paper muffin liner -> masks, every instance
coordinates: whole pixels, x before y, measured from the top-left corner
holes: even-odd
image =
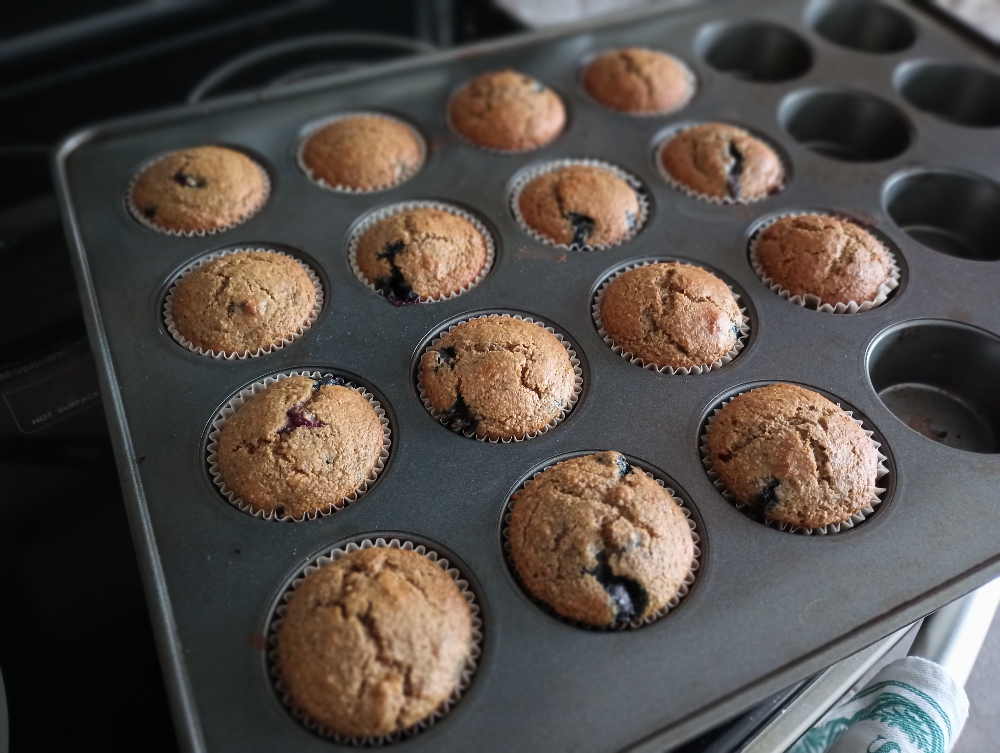
[[[500,155],[519,155],[539,150],[552,144],[564,134],[569,124],[569,115],[565,100],[556,90],[540,80],[529,74],[522,74],[528,76],[541,85],[553,92],[558,98],[563,106],[564,120],[562,127],[558,133],[550,140],[538,145],[521,149],[501,149],[484,146],[465,136],[454,124],[452,120],[452,105],[457,96],[469,86],[473,79],[468,80],[452,92],[448,99],[445,110],[445,119],[450,132],[463,142],[483,152]]]
[[[735,124],[724,123],[745,131],[752,137],[766,144],[774,152],[782,166],[782,179],[780,184],[775,190],[750,197],[735,199],[729,196],[720,197],[703,194],[696,191],[676,180],[665,168],[661,158],[663,150],[670,141],[685,131],[694,127],[707,124],[707,122],[695,122],[674,126],[660,135],[655,147],[654,156],[655,168],[662,179],[670,186],[676,190],[692,198],[705,202],[719,205],[732,204],[739,204],[746,205],[760,202],[784,190],[790,169],[788,162],[776,146],[769,141]]]
[[[648,220],[649,206],[648,195],[646,189],[638,178],[613,164],[595,159],[561,159],[548,162],[524,172],[515,183],[510,193],[509,204],[515,219],[522,230],[535,240],[549,246],[575,251],[597,251],[612,248],[623,244],[633,239],[640,231]],[[598,168],[606,171],[622,180],[631,187],[638,201],[639,211],[632,228],[626,237],[612,243],[591,245],[566,244],[556,242],[531,227],[524,218],[520,208],[520,197],[524,189],[535,179],[548,173],[570,166],[581,166]]]
[[[428,200],[417,200],[394,204],[371,213],[358,224],[351,233],[348,243],[348,259],[350,267],[358,279],[367,287],[378,295],[385,297],[383,291],[378,290],[373,282],[368,280],[358,265],[357,258],[358,247],[364,235],[378,223],[403,212],[423,208],[429,208],[443,211],[466,220],[481,234],[486,247],[486,258],[482,268],[470,284],[462,287],[456,292],[437,296],[420,296],[418,303],[433,303],[452,299],[470,290],[480,284],[490,272],[495,261],[496,244],[493,236],[484,223],[472,214],[452,204]]]
[[[448,560],[422,544],[396,538],[387,541],[382,536],[373,540],[369,538],[332,548],[329,552],[314,558],[300,570],[285,588],[269,618],[266,631],[268,675],[273,687],[284,706],[299,723],[312,733],[341,744],[356,746],[378,746],[410,738],[433,725],[447,714],[458,702],[470,685],[482,652],[483,624],[475,596],[459,570],[451,566]],[[315,721],[296,705],[283,679],[277,654],[278,636],[291,598],[308,575],[352,552],[373,547],[398,549],[417,552],[437,565],[451,577],[468,603],[472,619],[472,640],[469,654],[458,684],[451,694],[431,715],[408,727],[387,735],[358,737],[341,735]]]
[[[421,133],[411,124],[401,119],[380,112],[366,111],[351,111],[327,117],[314,121],[305,126],[300,135],[295,150],[295,160],[300,170],[315,184],[329,191],[347,194],[366,194],[384,191],[399,186],[414,177],[424,166],[428,152],[426,141]],[[356,117],[370,117],[379,118],[406,128],[413,136],[418,144],[420,152],[419,161],[414,168],[395,181],[372,188],[357,188],[340,185],[331,185],[321,178],[315,175],[305,162],[304,157],[305,148],[311,137],[321,129],[335,122]]]
[[[129,213],[135,220],[148,229],[170,236],[181,237],[201,237],[218,234],[232,229],[246,222],[258,213],[268,201],[272,188],[271,179],[266,169],[255,159],[245,152],[229,147],[223,147],[238,152],[252,161],[261,174],[263,182],[263,191],[259,203],[250,211],[242,215],[235,221],[212,229],[191,231],[174,230],[163,227],[153,222],[143,214],[135,204],[133,198],[134,187],[140,176],[158,162],[170,156],[173,152],[169,152],[146,162],[138,169],[130,179],[126,188],[125,201]]]
[[[368,400],[379,419],[382,429],[382,447],[376,465],[362,485],[338,503],[332,503],[325,509],[307,513],[298,518],[288,515],[278,515],[274,512],[266,513],[262,510],[255,511],[229,488],[222,476],[218,463],[218,445],[221,432],[231,416],[249,399],[274,384],[290,377],[305,376],[315,379],[327,376],[339,376],[334,372],[302,370],[283,373],[267,377],[246,387],[233,397],[218,411],[213,419],[206,447],[208,468],[213,482],[228,502],[242,512],[262,520],[286,522],[302,522],[330,515],[346,508],[363,496],[384,470],[391,446],[391,431],[385,411],[376,397],[363,388],[345,379],[343,385],[358,392]]]
[[[507,565],[522,591],[537,605],[547,613],[563,622],[578,628],[601,632],[611,632],[638,629],[659,620],[677,607],[688,594],[695,581],[701,562],[700,536],[690,510],[671,487],[664,480],[627,457],[630,465],[651,478],[660,486],[666,490],[681,510],[691,531],[694,546],[692,564],[677,592],[666,605],[649,616],[636,619],[622,626],[597,626],[571,619],[560,614],[544,601],[534,596],[522,581],[511,553],[510,536],[510,524],[512,510],[516,502],[513,498],[526,488],[528,484],[547,470],[564,461],[577,457],[583,457],[591,453],[584,452],[547,465],[535,472],[512,493],[507,497],[502,516],[502,544]]]
[[[824,313],[851,314],[868,311],[884,304],[892,292],[898,287],[901,273],[895,255],[886,243],[873,234],[869,233],[883,248],[889,260],[889,276],[879,287],[873,299],[860,302],[852,301],[833,304],[825,303],[817,296],[812,294],[795,295],[772,280],[766,273],[757,255],[757,248],[763,231],[780,220],[787,217],[816,215],[830,217],[853,224],[865,231],[865,228],[849,217],[830,212],[820,211],[804,211],[800,212],[785,212],[774,215],[756,226],[749,240],[749,251],[751,264],[756,274],[773,293],[793,304]]]
[[[711,363],[690,367],[677,368],[647,363],[641,358],[617,345],[605,329],[601,313],[601,307],[605,292],[612,282],[627,272],[652,264],[670,262],[686,264],[704,269],[714,274],[714,271],[699,264],[675,259],[663,258],[630,263],[614,270],[602,282],[594,296],[592,304],[592,316],[599,335],[614,352],[631,363],[662,374],[698,375],[719,369],[733,361],[745,347],[750,334],[750,321],[745,308],[739,308],[741,316],[740,334],[734,347],[720,358]],[[739,307],[740,296],[732,287],[727,285]]]
[[[687,107],[697,92],[698,82],[696,75],[689,65],[677,56],[662,50],[636,46],[629,46],[669,58],[681,69],[687,85],[687,93],[685,97],[673,106],[658,111],[640,112],[616,109],[605,104],[595,97],[587,88],[585,84],[585,73],[590,64],[602,55],[610,52],[614,52],[622,48],[613,48],[591,53],[582,60],[578,74],[578,81],[581,89],[588,98],[603,109],[613,113],[630,117],[643,118],[649,118],[662,117],[673,114]]]
[[[275,352],[297,340],[315,323],[322,309],[324,301],[324,293],[321,282],[315,272],[307,265],[296,257],[278,250],[264,247],[243,247],[235,249],[214,252],[204,256],[185,266],[173,279],[166,295],[163,308],[164,325],[174,340],[191,352],[218,360],[241,360]],[[316,298],[312,311],[296,331],[284,337],[277,343],[273,343],[267,348],[259,348],[255,351],[247,350],[236,352],[217,351],[196,346],[179,332],[173,318],[172,307],[175,290],[180,281],[191,272],[205,264],[228,255],[251,251],[265,252],[277,254],[293,260],[301,266],[314,286]]]
[[[751,505],[740,503],[728,489],[715,470],[709,458],[708,439],[708,431],[721,411],[733,400],[751,390],[745,390],[724,400],[711,411],[702,430],[700,450],[703,465],[710,480],[723,497],[751,519],[778,530],[806,535],[816,534],[821,535],[842,533],[865,521],[883,501],[882,497],[886,491],[885,487],[876,486],[873,497],[869,504],[846,520],[816,528],[797,526],[755,514]],[[843,411],[859,426],[863,429],[876,451],[878,462],[876,477],[876,483],[890,473],[885,463],[887,458],[880,450],[881,444],[874,439],[872,430],[866,428],[863,421],[854,417],[853,411]],[[840,402],[833,401],[840,408]]]
[[[417,369],[417,388],[420,399],[427,411],[443,425],[451,429],[447,417],[433,408],[424,388],[422,362],[424,354],[433,349],[445,335],[460,325],[472,320],[499,316],[521,320],[539,326],[554,336],[567,351],[574,374],[574,385],[572,394],[560,413],[540,429],[513,437],[497,439],[486,437],[478,437],[474,431],[462,431],[452,430],[481,442],[502,443],[519,442],[542,435],[561,423],[576,405],[582,392],[583,382],[583,374],[581,365],[575,351],[563,335],[547,325],[528,316],[509,314],[484,314],[459,321],[438,333],[422,352]]]

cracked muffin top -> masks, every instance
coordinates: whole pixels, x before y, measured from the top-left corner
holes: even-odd
[[[538,81],[526,75],[509,70],[483,74],[474,79],[455,95],[450,104],[449,119],[456,131],[470,141],[484,148],[506,151],[524,151],[538,148],[554,140],[563,130],[566,118],[564,106],[558,95]]]
[[[131,204],[144,220],[165,231],[184,233],[214,232],[243,222],[259,210],[267,197],[268,184],[261,168],[247,156],[235,150],[216,146],[202,146],[173,152],[147,166],[140,174],[131,189]]]
[[[316,289],[303,267],[288,256],[266,251],[241,251],[212,260],[194,269],[179,280],[173,291],[171,311],[178,332],[197,347],[231,355],[267,349],[298,332],[307,323],[316,303]]]
[[[688,128],[673,136],[662,148],[660,159],[663,168],[676,182],[702,196],[742,202],[757,201],[781,190],[784,179],[784,169],[778,156],[770,146],[740,128],[720,123],[707,123]]]
[[[635,231],[640,211],[640,205],[635,190],[624,180],[605,168],[595,166],[572,164],[542,174],[532,180],[522,190],[518,199],[518,208],[526,224],[535,231],[556,244],[580,247],[598,247],[616,244],[626,239]]]
[[[604,292],[600,311],[604,328],[616,345],[647,363],[678,369],[712,364],[735,348],[739,338],[743,317],[729,287],[711,272],[692,265],[676,263],[656,263],[630,270],[613,280]]]
[[[853,223],[822,215],[785,216],[764,229],[756,243],[756,256],[767,277],[794,296],[811,294],[828,304],[871,301],[877,297],[880,286],[888,280],[891,272],[888,256],[880,241]]]
[[[815,528],[845,521],[870,504],[874,497],[879,459],[873,444],[862,428],[839,407],[819,394],[795,385],[778,383],[758,388],[737,397],[720,412],[709,429],[707,443],[711,464],[728,489],[742,505],[750,505],[760,516],[797,526]]]
[[[691,96],[693,85],[690,75],[678,61],[670,55],[641,48],[628,47],[603,53],[592,61],[586,68],[583,75],[583,84],[588,93],[604,106],[622,112],[640,114],[654,114],[675,110]]]
[[[382,447],[383,433],[379,417],[368,400],[337,377],[314,378],[296,375],[277,382],[248,399],[226,422],[218,439],[217,462],[222,478],[230,489],[256,512],[296,518],[337,507],[368,480],[377,466]]]
[[[470,606],[453,579],[438,566],[417,552],[381,547],[353,551],[309,574],[293,594],[277,637],[277,658],[285,684],[296,705],[327,729],[344,736],[381,736],[402,730],[430,716],[458,686],[473,644]]]
[[[494,315],[463,322],[442,337],[440,341],[424,354],[421,364],[424,391],[431,405],[456,431],[474,432],[478,438],[501,439],[517,438],[545,427],[567,407],[574,393],[575,375],[567,350],[554,335],[538,325],[507,316]]]
[[[621,627],[632,621],[654,615],[676,595],[691,568],[694,554],[692,534],[684,514],[668,492],[640,469],[634,469],[619,452],[604,452],[566,460],[544,471],[515,496],[510,523],[511,556],[525,588],[564,617],[601,627]]]
[[[487,248],[485,240],[473,224],[463,217],[436,208],[422,207],[401,212],[380,221],[366,231],[358,243],[356,255],[358,267],[366,279],[392,303],[398,306],[455,294],[471,284],[483,269],[487,259]]]
[[[398,122],[374,115],[357,115],[338,119],[320,128],[310,135],[301,152],[302,162],[314,179],[322,181],[331,187],[367,191],[386,189],[404,181],[413,175],[420,167],[423,155],[421,144],[410,128]]]

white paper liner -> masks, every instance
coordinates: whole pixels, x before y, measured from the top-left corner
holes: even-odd
[[[490,272],[495,261],[496,245],[492,234],[482,222],[472,214],[449,203],[426,200],[418,200],[394,204],[376,211],[367,216],[352,232],[348,242],[348,259],[350,267],[358,279],[372,291],[384,297],[384,293],[376,288],[375,284],[368,280],[358,265],[357,258],[358,246],[365,233],[381,221],[406,211],[423,208],[429,208],[443,211],[466,220],[481,234],[486,247],[486,258],[482,268],[472,282],[455,292],[438,296],[419,296],[419,303],[433,303],[452,299],[467,292],[481,283]]]
[[[603,632],[636,629],[652,623],[660,619],[677,607],[693,586],[700,566],[701,550],[699,546],[700,538],[691,511],[665,481],[626,457],[631,466],[650,477],[660,486],[666,490],[681,510],[691,531],[694,547],[691,567],[676,593],[665,606],[647,617],[635,619],[622,626],[597,626],[571,619],[560,614],[545,602],[531,594],[521,579],[511,554],[510,537],[510,527],[511,513],[516,500],[512,498],[525,489],[528,484],[547,470],[570,458],[564,458],[556,463],[551,463],[534,473],[513,492],[508,497],[505,503],[502,518],[502,542],[506,562],[515,579],[526,595],[547,613],[568,624],[584,629]],[[572,457],[583,457],[594,453],[582,453]]]
[[[617,345],[605,329],[601,314],[601,307],[605,292],[612,282],[625,273],[651,264],[671,262],[699,267],[714,274],[713,270],[696,263],[668,258],[663,258],[630,263],[615,270],[605,278],[595,294],[592,304],[592,316],[599,335],[612,350],[626,360],[643,368],[663,374],[698,375],[719,369],[733,361],[745,347],[750,334],[750,321],[745,308],[739,308],[742,318],[739,337],[734,348],[712,363],[689,367],[676,368],[669,366],[659,366],[653,363],[647,363],[641,358]],[[740,296],[732,287],[728,286],[738,306]]]
[[[702,432],[700,450],[703,464],[710,480],[724,498],[755,521],[779,530],[806,535],[819,534],[817,535],[837,534],[853,528],[875,512],[874,508],[884,501],[880,498],[886,492],[886,488],[876,486],[873,498],[869,504],[847,520],[816,528],[801,527],[753,514],[752,506],[738,502],[735,496],[729,491],[715,470],[709,458],[708,439],[708,432],[720,412],[737,397],[752,390],[745,390],[728,398],[714,408],[709,415]],[[874,439],[872,430],[866,429],[863,421],[854,417],[853,412],[844,410],[847,415],[862,428],[874,447],[878,458],[876,481],[886,476],[890,472],[885,464],[887,458],[880,450],[881,444]],[[841,404],[835,402],[839,409]]]
[[[631,117],[644,118],[662,117],[678,112],[686,107],[694,97],[697,92],[698,82],[696,75],[686,62],[674,55],[664,51],[645,47],[629,46],[634,49],[639,49],[669,58],[680,68],[687,84],[687,94],[677,104],[659,111],[641,112],[626,110],[620,110],[609,106],[598,99],[588,90],[584,82],[586,70],[596,59],[609,52],[615,52],[623,48],[614,48],[593,53],[584,58],[580,67],[578,77],[580,86],[586,96],[596,104],[609,112]]]
[[[165,327],[175,341],[193,353],[219,360],[240,360],[276,352],[300,338],[316,321],[322,309],[324,301],[324,293],[320,280],[314,271],[302,261],[291,255],[275,249],[263,247],[242,247],[234,249],[216,252],[201,257],[183,268],[175,277],[171,283],[164,301],[163,314]],[[294,332],[282,338],[280,342],[272,344],[266,348],[259,348],[255,351],[247,350],[229,353],[196,346],[179,332],[173,319],[172,306],[175,289],[182,278],[197,268],[207,263],[228,255],[251,251],[264,252],[277,254],[293,260],[301,266],[308,276],[314,287],[316,296],[314,307],[304,323]]]
[[[695,122],[678,125],[661,134],[654,151],[654,161],[657,172],[666,183],[676,190],[692,198],[702,201],[719,205],[730,204],[739,204],[746,205],[760,202],[784,190],[789,173],[789,166],[783,155],[772,143],[749,131],[733,124],[732,127],[742,129],[753,138],[763,142],[774,152],[782,166],[782,179],[780,184],[775,190],[757,195],[735,199],[727,195],[723,197],[705,195],[696,191],[674,179],[664,166],[661,159],[662,151],[671,140],[685,131],[697,126],[708,124],[703,122]]]
[[[220,409],[213,419],[206,448],[209,472],[215,485],[228,502],[242,512],[263,520],[285,522],[301,522],[318,519],[340,511],[351,505],[366,493],[384,469],[391,445],[391,431],[386,413],[377,399],[363,388],[345,379],[345,386],[358,392],[367,399],[378,416],[382,429],[382,448],[374,469],[360,487],[337,503],[332,503],[325,509],[307,513],[298,518],[288,515],[279,516],[274,512],[266,513],[262,510],[255,511],[231,490],[225,482],[218,466],[218,443],[222,430],[230,417],[251,397],[284,379],[296,376],[306,376],[316,379],[326,376],[339,376],[333,372],[304,370],[287,372],[267,377],[243,389]]]
[[[331,116],[309,123],[301,133],[295,151],[295,160],[300,170],[315,184],[327,190],[339,193],[352,194],[366,194],[380,192],[394,188],[408,181],[421,171],[426,161],[427,151],[426,141],[416,128],[406,121],[380,112],[368,111],[351,111]],[[314,174],[305,162],[304,157],[305,147],[312,136],[318,131],[334,122],[355,117],[368,117],[379,118],[406,128],[413,136],[418,143],[420,154],[417,165],[410,171],[396,181],[371,188],[358,188],[340,185],[333,186]]]
[[[524,172],[513,186],[509,200],[510,208],[518,224],[524,232],[537,241],[549,246],[575,251],[597,251],[616,247],[633,239],[640,231],[648,220],[649,204],[646,189],[638,178],[613,164],[595,159],[561,159],[548,162]],[[531,227],[523,216],[520,207],[520,197],[524,189],[536,178],[559,169],[576,165],[598,168],[606,171],[628,184],[635,194],[639,205],[639,210],[632,229],[624,238],[608,244],[583,245],[558,243]]]
[[[560,138],[565,132],[569,124],[569,117],[565,100],[557,91],[540,80],[528,74],[521,74],[527,76],[551,91],[559,100],[563,108],[564,121],[560,130],[550,140],[538,145],[520,149],[500,149],[481,145],[463,134],[454,124],[451,117],[453,100],[471,84],[473,79],[467,81],[453,91],[447,102],[445,112],[445,120],[450,131],[463,142],[487,153],[502,155],[514,155],[523,154],[541,149],[550,145]]]
[[[575,351],[561,334],[552,328],[530,317],[512,314],[484,314],[459,321],[438,333],[421,354],[421,360],[417,370],[418,375],[417,386],[420,399],[427,411],[441,423],[451,429],[447,417],[433,408],[426,394],[422,374],[422,361],[424,354],[433,349],[445,335],[460,325],[472,320],[500,316],[521,320],[539,326],[555,336],[560,343],[567,351],[575,375],[573,392],[562,411],[545,426],[537,430],[513,437],[497,439],[477,436],[475,431],[456,432],[482,442],[501,443],[519,442],[542,435],[561,423],[575,406],[581,394],[583,385],[582,367]]]
[[[868,233],[882,246],[889,260],[889,277],[879,287],[874,299],[860,302],[852,301],[833,304],[825,303],[817,296],[812,294],[794,295],[774,282],[766,273],[757,256],[757,248],[763,231],[781,219],[788,217],[817,215],[831,217],[835,219],[853,224],[865,231],[865,228],[848,217],[829,212],[819,211],[804,211],[802,212],[784,212],[770,217],[755,228],[749,242],[749,251],[751,264],[756,274],[772,292],[791,303],[824,313],[851,314],[868,311],[885,303],[889,296],[898,286],[901,273],[895,256],[889,247],[876,236]]]
[[[357,543],[352,542],[313,559],[298,572],[279,599],[279,603],[270,616],[266,632],[267,640],[267,662],[269,677],[282,703],[297,721],[314,734],[341,744],[357,746],[377,746],[409,738],[430,727],[447,714],[458,702],[469,686],[478,665],[483,637],[480,608],[471,589],[459,570],[450,566],[449,561],[434,551],[414,542],[393,538],[388,541],[380,536],[374,540],[366,538]],[[472,619],[472,640],[469,654],[458,684],[453,692],[431,715],[408,727],[390,734],[374,737],[358,737],[341,735],[314,721],[296,705],[283,681],[277,654],[278,636],[289,603],[295,591],[311,573],[349,553],[373,547],[401,549],[418,553],[435,563],[453,579],[468,603]]]
[[[263,192],[259,203],[250,211],[239,217],[236,221],[218,227],[205,230],[185,231],[165,228],[155,223],[144,215],[134,203],[133,198],[133,189],[140,176],[156,163],[180,150],[166,153],[143,164],[130,179],[126,188],[125,201],[129,213],[135,220],[148,229],[170,236],[181,237],[203,237],[207,235],[213,235],[230,230],[244,223],[260,212],[267,202],[270,196],[272,185],[268,172],[257,160],[244,152],[230,147],[219,147],[236,151],[251,160],[259,170],[263,180]]]

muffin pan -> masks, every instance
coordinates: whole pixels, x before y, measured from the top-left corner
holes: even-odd
[[[483,623],[482,659],[467,693],[438,723],[401,743],[408,750],[667,750],[1000,574],[1000,443],[1000,305],[999,152],[993,88],[1000,66],[962,38],[902,3],[869,4],[846,17],[840,3],[779,0],[749,4],[731,1],[671,10],[653,9],[272,90],[124,120],[79,133],[63,143],[55,157],[61,199],[170,695],[184,749],[250,751],[348,749],[311,733],[285,710],[268,674],[266,631],[279,596],[311,558],[349,542],[380,537],[420,542],[448,559],[470,583]],[[665,473],[698,522],[702,563],[689,594],[666,617],[634,631],[587,631],[552,618],[525,595],[506,566],[501,537],[506,497],[529,472],[576,451],[607,448],[634,456]],[[377,396],[391,425],[392,447],[380,478],[357,503],[335,515],[290,525],[257,519],[230,506],[212,482],[205,457],[212,419],[232,395],[272,373],[325,370],[347,375]],[[878,437],[892,473],[884,501],[863,523],[834,535],[802,536],[757,524],[720,496],[700,461],[700,429],[716,404],[756,383],[791,381],[834,395],[856,410]],[[414,367],[427,342],[451,323],[491,311],[514,311],[545,322],[571,342],[581,362],[582,395],[564,422],[528,442],[480,443],[440,425],[418,399]],[[602,341],[591,315],[592,296],[610,271],[643,259],[682,258],[716,269],[740,289],[752,323],[748,345],[730,364],[698,375],[660,374],[623,359]],[[162,312],[168,285],[191,261],[222,248],[279,247],[310,265],[327,295],[319,318],[298,340],[270,354],[234,360],[204,358],[184,349],[167,333]],[[884,306],[840,317],[799,307],[770,292],[750,267],[747,241],[760,217],[806,209],[838,212],[876,229],[898,252],[901,282]],[[461,297],[396,308],[359,281],[348,263],[349,234],[359,218],[393,203],[425,200],[453,203],[481,219],[497,242],[491,273]],[[183,238],[150,231],[127,213],[124,193],[136,169],[165,151],[208,142],[244,150],[267,169],[273,185],[268,203],[249,221],[218,235]],[[604,160],[632,173],[648,190],[649,218],[638,236],[614,248],[584,253],[546,246],[520,230],[507,201],[516,176],[554,159]],[[710,120],[735,123],[777,144],[791,165],[785,190],[755,205],[708,204],[673,190],[658,174],[653,157],[657,137],[673,124]],[[313,184],[295,165],[300,129],[323,117],[358,110],[384,111],[414,125],[428,142],[427,161],[415,177],[382,194],[335,194]],[[535,76],[563,97],[569,116],[565,133],[541,150],[511,155],[479,150],[451,133],[445,116],[449,95],[477,74],[506,66]],[[688,106],[671,116],[633,119],[597,106],[578,83],[581,60],[625,44],[661,49],[682,58],[696,74],[699,89]],[[959,77],[972,100],[951,101],[942,77]]]

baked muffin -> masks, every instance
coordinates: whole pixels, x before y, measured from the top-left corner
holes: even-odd
[[[759,236],[755,251],[758,261],[766,276],[793,296],[814,295],[827,304],[873,301],[881,285],[888,280],[891,270],[888,254],[880,242],[862,228],[850,222],[823,215],[785,216],[764,229]]]
[[[218,439],[217,464],[223,480],[233,493],[256,512],[296,518],[340,506],[344,499],[362,487],[377,467],[382,447],[383,433],[379,417],[368,400],[337,377],[314,378],[296,375],[277,382],[248,399],[226,422]]]
[[[741,504],[751,506],[755,512],[766,518],[806,528],[816,528],[845,521],[870,504],[874,497],[879,459],[873,444],[861,427],[836,405],[822,396],[804,388],[788,384],[773,384],[755,389],[734,399],[717,415],[708,432],[707,442],[710,462],[727,488]]]
[[[197,347],[230,355],[265,350],[298,332],[307,322],[316,304],[316,289],[303,267],[288,256],[266,251],[241,251],[220,257],[195,268],[179,280],[173,291],[171,313],[177,332]]]
[[[566,408],[574,394],[575,376],[567,350],[554,335],[538,325],[510,317],[494,315],[461,323],[442,337],[439,342],[424,354],[421,364],[424,389],[431,406],[457,431],[472,432],[479,438],[500,439],[516,438],[544,428]]]
[[[538,81],[526,75],[509,70],[483,74],[474,79],[455,95],[450,104],[449,118],[453,128],[461,135],[478,146],[501,151],[525,151],[538,148],[554,140],[563,130],[566,119],[565,109],[558,95]]]
[[[260,209],[267,197],[269,183],[261,167],[241,152],[219,146],[202,146],[172,152],[147,166],[138,176],[131,188],[130,207],[142,220],[165,232],[186,233],[209,233],[227,229],[246,220]]]
[[[679,369],[712,364],[735,348],[741,333],[742,315],[729,287],[715,275],[696,266],[678,263],[655,263],[631,270],[614,279],[604,292],[600,311],[604,328],[615,344],[648,364]]]
[[[685,129],[674,136],[663,146],[659,156],[663,169],[679,184],[702,196],[741,202],[757,201],[779,191],[783,186],[784,170],[780,159],[771,147],[742,129],[722,123],[706,123]]]
[[[640,212],[640,204],[634,189],[624,180],[605,168],[580,164],[573,164],[538,175],[525,186],[518,197],[518,208],[525,223],[534,231],[558,245],[585,247],[597,247],[613,245],[627,239],[636,228]]]
[[[309,575],[293,593],[277,637],[277,656],[283,680],[295,704],[315,721],[339,735],[378,737],[402,730],[430,716],[457,688],[471,651],[472,621],[469,605],[454,580],[433,562],[416,552],[377,546],[350,552]]]
[[[564,617],[600,627],[621,627],[632,621],[654,615],[676,595],[693,564],[693,538],[684,514],[668,492],[648,475],[632,466],[618,452],[604,452],[563,461],[540,474],[515,496],[510,523],[511,557],[527,590]]]
[[[588,93],[604,106],[621,112],[646,115],[669,112],[677,109],[687,101],[693,92],[693,82],[690,74],[676,59],[669,55],[641,48],[629,47],[610,51],[602,54],[589,63],[583,74],[583,84]]]
[[[356,254],[357,265],[367,282],[373,285],[395,306],[435,299],[457,293],[472,283],[483,269],[487,260],[487,244],[478,229],[465,218],[436,208],[421,207],[400,212],[380,221],[367,230],[358,242]]]
[[[422,145],[412,130],[401,123],[375,115],[354,115],[340,118],[318,129],[307,138],[300,155],[302,165],[310,176],[330,187],[363,191],[373,191],[389,188],[410,178],[421,166],[423,155]]]

